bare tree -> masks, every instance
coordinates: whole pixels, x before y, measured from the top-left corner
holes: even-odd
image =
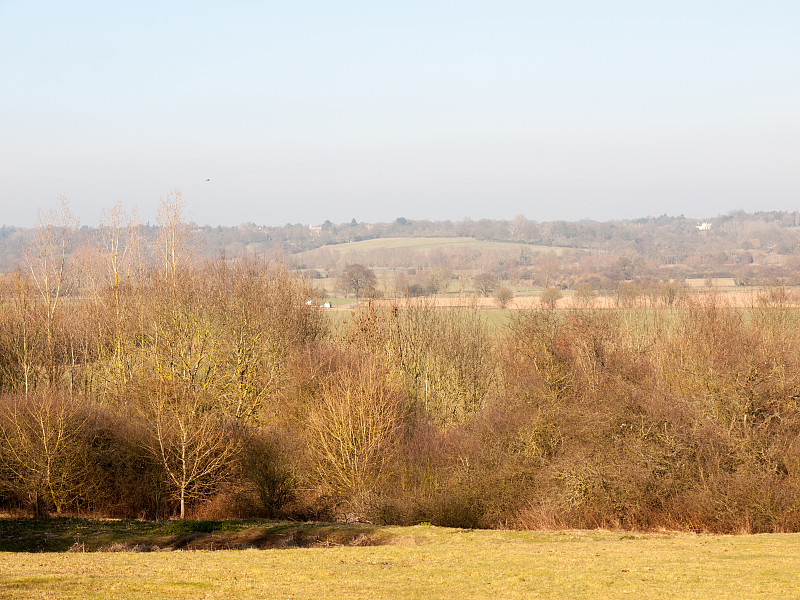
[[[165,275],[175,284],[179,267],[188,265],[191,261],[191,251],[190,228],[183,220],[185,205],[180,190],[173,190],[161,203],[157,221],[160,228],[158,240],[159,259],[163,266]]]
[[[390,459],[400,433],[401,417],[401,394],[388,383],[385,370],[375,361],[367,357],[354,356],[341,371],[336,373],[324,384],[318,401],[312,406],[308,421],[311,451],[315,459],[318,476],[337,494],[349,500],[351,509],[362,510],[368,498],[375,490],[384,466]]]
[[[573,295],[573,301],[578,308],[586,309],[590,307],[594,301],[597,295],[594,289],[589,284],[583,283],[577,286]]]
[[[444,266],[439,266],[429,271],[427,277],[426,288],[431,294],[446,293],[450,282],[452,279],[452,271],[448,268]]]
[[[108,214],[104,214],[94,239],[84,253],[84,271],[92,296],[98,328],[100,332],[94,351],[97,357],[97,369],[105,392],[111,393],[119,400],[132,375],[130,360],[132,341],[130,333],[135,324],[135,314],[136,304],[133,293],[138,285],[142,267],[140,252],[140,231],[134,217],[126,215],[118,203]]]
[[[494,290],[497,284],[497,279],[491,274],[483,272],[476,276],[473,281],[475,288],[479,293],[485,297],[488,297]]]
[[[32,394],[28,397],[7,397],[0,407],[0,463],[12,476],[11,488],[29,504],[35,517],[47,514],[47,505],[54,507],[59,515],[90,483],[90,469],[81,448],[81,434],[87,422],[75,401],[48,390]]]
[[[232,264],[220,260],[203,270],[203,277],[210,300],[209,311],[214,324],[215,358],[216,364],[212,386],[225,414],[235,422],[244,424],[256,418],[265,402],[277,398],[285,383],[288,361],[295,345],[317,336],[321,312],[301,302],[309,292],[307,283],[291,275],[284,264],[253,258],[240,260]]]
[[[514,298],[514,293],[512,289],[506,286],[501,286],[494,292],[494,299],[497,304],[500,308],[505,309]]]
[[[179,502],[181,519],[185,517],[187,502],[207,495],[221,480],[229,460],[235,452],[235,446],[224,434],[224,423],[217,393],[221,362],[218,332],[210,306],[212,301],[202,274],[195,269],[190,256],[188,227],[181,219],[183,204],[179,192],[173,192],[162,204],[159,216],[159,269],[149,277],[146,289],[145,316],[146,324],[142,331],[141,379],[144,415],[150,434],[146,443],[147,449],[163,467],[167,481]]]
[[[67,262],[67,256],[78,226],[77,219],[71,214],[67,200],[63,196],[59,198],[58,210],[51,210],[44,215],[40,214],[40,221],[33,243],[25,252],[25,262],[44,310],[45,350],[45,369],[48,383],[52,385],[56,384],[59,368],[56,353],[57,339],[57,326],[64,297],[68,294],[71,283]]]
[[[347,265],[342,275],[341,282],[342,287],[348,292],[353,292],[357,301],[361,294],[364,293],[368,295],[376,289],[377,279],[373,271],[362,264],[355,263]]]
[[[550,310],[555,309],[557,302],[561,299],[563,295],[561,291],[557,288],[553,287],[549,287],[544,290],[541,294],[540,299],[542,306]]]
[[[149,416],[153,436],[148,448],[156,459],[162,464],[170,485],[179,502],[180,518],[185,518],[187,502],[205,497],[223,481],[227,473],[227,468],[236,451],[236,444],[228,436],[218,413],[209,407],[203,398],[188,396],[180,397],[163,391],[151,398],[151,412]]]
[[[34,351],[36,344],[37,323],[36,294],[29,278],[19,271],[4,278],[0,298],[3,308],[0,312],[0,388],[4,391],[22,391],[27,395],[33,384],[35,366]]]

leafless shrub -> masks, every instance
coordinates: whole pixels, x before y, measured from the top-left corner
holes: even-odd
[[[550,310],[554,310],[559,300],[563,297],[563,293],[558,288],[552,287],[547,287],[541,294],[539,299],[542,307]]]
[[[352,511],[363,514],[386,472],[384,467],[390,463],[403,427],[403,412],[400,393],[390,382],[382,366],[370,358],[355,354],[328,381],[324,382],[314,405],[310,407],[308,419],[308,432],[309,450],[314,459],[317,478],[343,499]]]
[[[53,507],[58,514],[77,505],[95,482],[90,478],[91,470],[87,455],[86,434],[86,415],[81,403],[56,392],[42,390],[30,396],[12,396],[4,398],[0,406],[0,462],[9,479],[4,483],[30,507],[34,516],[43,516]]]
[[[454,310],[441,310],[425,299],[411,299],[388,310],[376,310],[371,307],[356,316],[348,333],[348,343],[383,358],[389,370],[399,378],[399,383],[408,389],[418,408],[437,424],[447,424],[461,421],[485,405],[499,387],[500,367],[492,339],[484,322],[474,309]]]
[[[242,481],[252,489],[258,504],[258,513],[268,518],[275,518],[280,514],[282,509],[295,499],[297,482],[287,455],[287,451],[278,434],[267,432],[263,432],[251,436],[243,441],[241,454],[239,459]]]
[[[493,296],[496,303],[501,309],[505,309],[510,303],[514,298],[514,293],[512,289],[506,286],[500,286],[495,291]]]

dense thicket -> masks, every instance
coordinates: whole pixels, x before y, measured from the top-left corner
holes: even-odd
[[[257,259],[194,261],[175,206],[163,211],[163,233],[155,252],[141,252],[133,228],[113,221],[95,243],[65,262],[71,230],[68,218],[42,229],[20,272],[4,280],[0,302],[0,505],[37,514],[74,512],[155,518],[172,516],[346,518],[395,523],[429,522],[458,526],[674,528],[707,531],[800,531],[800,315],[774,290],[746,309],[727,306],[722,297],[682,297],[668,306],[644,305],[631,308],[557,311],[544,307],[515,314],[507,328],[490,330],[476,310],[443,310],[416,298],[387,309],[367,308],[333,328],[326,313],[306,303],[310,290],[282,264]]]

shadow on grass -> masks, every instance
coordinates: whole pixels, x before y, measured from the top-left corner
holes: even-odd
[[[197,521],[192,520],[170,521],[107,520],[64,517],[44,519],[0,519],[0,552],[130,551],[187,550],[273,549],[278,548],[353,546],[381,545],[390,541],[372,525],[327,523],[300,523],[253,520]]]

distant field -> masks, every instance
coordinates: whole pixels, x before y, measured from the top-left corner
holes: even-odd
[[[731,291],[721,290],[710,292],[695,290],[682,302],[706,303],[714,300],[723,305],[740,308],[759,307],[759,297],[763,292],[757,288],[737,288]],[[479,310],[500,310],[493,297],[476,297],[470,294],[461,295],[449,294],[425,298],[411,299],[411,303],[416,302],[441,308],[468,308],[473,307]],[[520,292],[508,305],[509,310],[522,310],[541,307],[540,291],[532,291]],[[608,295],[599,295],[590,302],[589,307],[606,309],[619,307],[615,297]],[[562,310],[574,309],[582,306],[575,300],[573,291],[565,291],[563,297],[556,302],[556,308]],[[785,303],[787,307],[800,307],[800,289],[786,288],[790,292]],[[409,301],[402,298],[385,298],[372,302],[377,307],[388,307],[398,303],[402,305]],[[356,303],[354,299],[337,299],[336,307],[352,310],[360,306],[366,306],[366,302]],[[630,308],[642,308],[648,306],[650,299],[646,294],[642,294],[631,302]]]
[[[273,598],[311,599],[378,598],[408,599],[625,598],[637,599],[688,598],[705,599],[800,598],[800,534],[717,536],[682,534],[634,534],[617,531],[573,531],[549,532],[487,531],[437,528],[424,526],[375,528],[372,537],[363,539],[368,544],[267,550],[181,551],[176,552],[8,553],[0,555],[0,597],[11,600],[35,598],[82,599],[109,598],[128,599],[151,598],[189,599],[200,598],[252,599]]]
[[[310,268],[327,268],[333,263],[337,263],[341,269],[344,263],[360,262],[372,267],[403,268],[421,266],[425,258],[434,253],[443,253],[455,257],[457,263],[462,264],[479,256],[489,257],[508,256],[518,257],[523,252],[529,255],[539,252],[552,252],[559,256],[570,249],[558,247],[537,246],[521,243],[488,241],[465,237],[403,237],[401,238],[382,238],[339,244],[328,245],[293,255],[293,260]]]
[[[557,253],[562,253],[567,249],[559,247],[537,246],[523,243],[509,242],[498,242],[482,240],[466,237],[399,237],[395,238],[380,238],[340,244],[327,245],[320,248],[299,253],[295,256],[301,257],[325,250],[338,253],[361,252],[370,252],[375,250],[396,249],[430,250],[436,248],[459,248],[457,247],[480,249],[507,249],[518,250],[522,248],[539,251],[553,251]]]
[[[712,287],[718,289],[722,289],[731,290],[736,288],[736,281],[732,278],[687,278],[685,281],[686,286],[692,288],[699,288]]]

